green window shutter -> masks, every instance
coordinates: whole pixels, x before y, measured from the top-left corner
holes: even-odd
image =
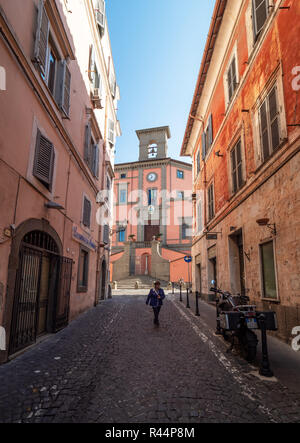
[[[50,190],[52,186],[55,155],[53,144],[49,140],[43,136],[38,129],[36,144],[35,156],[34,161],[33,175],[37,178]]]
[[[38,15],[36,35],[34,51],[34,59],[38,64],[43,75],[45,75],[48,48],[49,30],[50,26],[49,21],[44,5],[44,0],[40,0],[39,3]]]

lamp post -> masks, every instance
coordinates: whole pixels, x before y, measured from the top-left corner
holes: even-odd
[[[266,318],[264,314],[260,314],[260,316],[258,317],[261,330],[262,352],[262,360],[259,372],[261,376],[269,377],[273,377],[274,374],[270,367],[270,365],[268,355],[267,341],[266,324]]]

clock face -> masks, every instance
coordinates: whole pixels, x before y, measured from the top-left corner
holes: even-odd
[[[149,173],[147,177],[147,180],[150,182],[155,182],[157,179],[157,174],[155,173]]]

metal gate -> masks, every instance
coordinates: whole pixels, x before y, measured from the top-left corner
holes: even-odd
[[[41,270],[42,252],[26,247],[22,247],[20,254],[19,268],[16,279],[15,292],[10,340],[9,354],[12,354],[34,343],[36,339],[37,327],[37,318],[39,297],[40,277]]]
[[[19,267],[17,273],[16,279],[12,321],[10,337],[9,354],[11,355],[27,347],[36,342],[39,320],[40,302],[41,273],[43,256],[47,255],[50,259],[49,286],[49,299],[47,328],[47,332],[56,332],[64,327],[68,324],[69,316],[69,307],[73,260],[68,258],[62,257],[36,248],[23,245],[20,251]]]

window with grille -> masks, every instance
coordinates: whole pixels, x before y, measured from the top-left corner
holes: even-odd
[[[260,108],[259,112],[260,122],[260,134],[261,144],[262,150],[263,160],[266,161],[280,145],[280,136],[279,115],[277,87],[276,85],[267,96]]]
[[[55,153],[53,144],[38,130],[37,133],[36,145],[34,161],[33,175],[50,191],[52,190]]]
[[[214,186],[215,185],[211,184],[208,189],[208,220],[210,221],[214,218],[215,214],[214,201]]]
[[[243,185],[244,184],[243,179],[243,172],[242,167],[243,169],[242,160],[242,149],[241,140],[239,140],[232,150],[230,154],[231,160],[231,164],[232,186],[232,191],[234,195]]]
[[[85,197],[84,196],[83,211],[83,224],[85,227],[90,228],[91,222],[91,202]]]

